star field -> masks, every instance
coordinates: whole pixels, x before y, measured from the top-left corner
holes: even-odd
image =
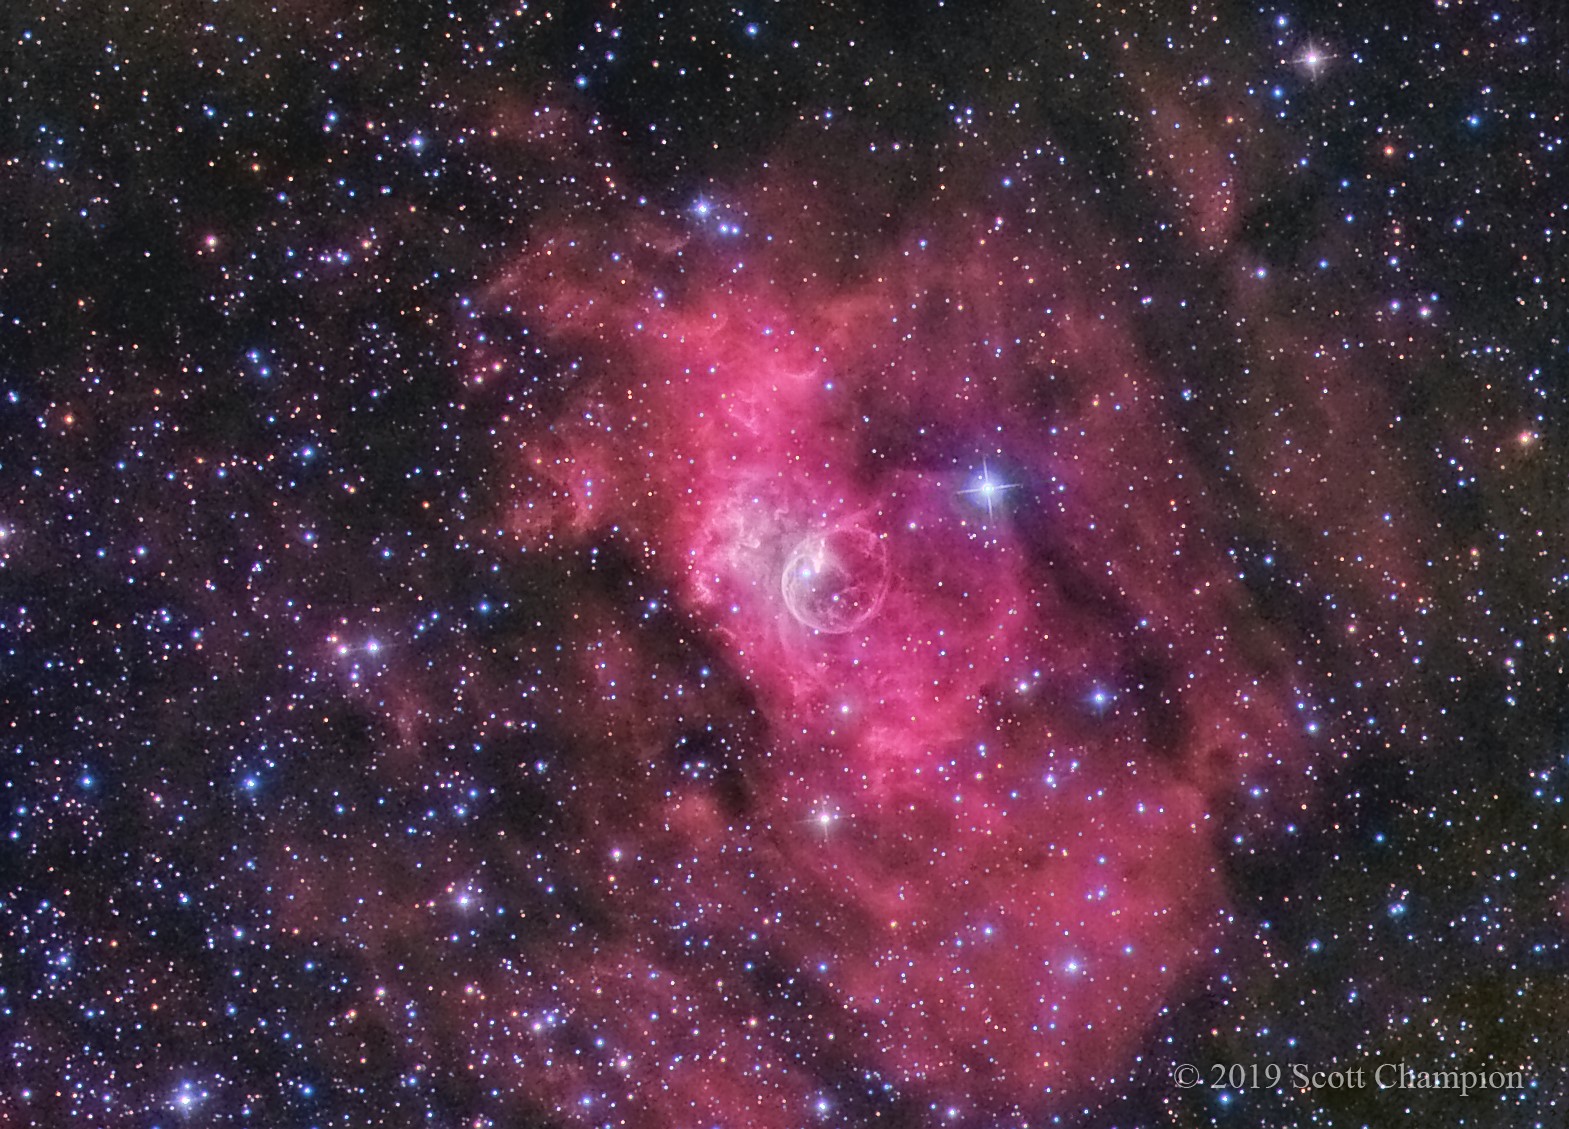
[[[0,962],[0,1124],[116,1127],[1559,1126],[1569,1103],[1569,729],[1564,204],[1564,17],[1547,5],[795,4],[124,4],[108,9],[26,0],[7,12],[0,164]],[[1430,1079],[1462,1070],[1493,1078],[1462,1091]]]

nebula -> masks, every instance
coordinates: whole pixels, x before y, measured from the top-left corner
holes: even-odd
[[[888,582],[889,568],[885,541],[874,532],[853,524],[836,526],[805,535],[787,557],[781,575],[781,593],[792,616],[802,625],[818,633],[840,634],[862,626],[879,611]]]
[[[733,240],[692,216],[645,217],[637,207],[607,205],[601,224],[539,231],[490,296],[584,374],[552,414],[507,433],[517,452],[505,533],[515,552],[617,554],[659,605],[656,618],[605,601],[593,613],[595,703],[568,719],[584,868],[615,871],[605,905],[619,927],[553,974],[570,985],[557,1004],[627,1054],[650,1040],[641,1012],[679,1006],[693,1045],[658,1082],[585,1065],[579,1085],[663,1125],[699,1118],[783,1126],[882,1086],[906,1105],[966,1119],[1063,1110],[1131,1065],[1154,1019],[1212,952],[1226,915],[1215,813],[1248,787],[1274,812],[1306,807],[1314,749],[1293,663],[1208,532],[1225,522],[1174,422],[1172,381],[1142,358],[1111,281],[1120,265],[1097,237],[1013,208],[946,205],[853,237],[830,192],[775,180],[727,203],[747,224]],[[743,736],[713,748],[714,715],[742,720]],[[675,951],[658,937],[676,915],[694,942]]]

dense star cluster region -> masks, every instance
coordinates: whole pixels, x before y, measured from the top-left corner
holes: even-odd
[[[1564,287],[1565,17],[1547,5],[916,5],[356,4],[347,0],[89,5],[18,0],[4,19],[0,306],[0,1122],[7,1126],[532,1127],[1560,1126],[1569,1115],[1569,681],[1569,469]]]

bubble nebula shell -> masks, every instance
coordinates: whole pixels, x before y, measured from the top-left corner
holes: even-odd
[[[815,631],[832,634],[846,633],[863,625],[877,612],[887,591],[890,572],[886,544],[872,532],[855,525],[815,532],[804,537],[791,552],[782,571],[781,588],[787,608],[797,621]]]

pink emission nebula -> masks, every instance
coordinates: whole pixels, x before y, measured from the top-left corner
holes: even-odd
[[[686,221],[608,205],[601,223],[541,229],[489,299],[587,374],[549,419],[516,429],[515,501],[502,522],[512,550],[592,553],[611,543],[668,594],[656,613],[682,641],[701,638],[722,698],[686,699],[677,656],[646,644],[633,612],[607,598],[578,604],[593,661],[569,681],[599,688],[592,709],[558,706],[580,762],[573,799],[584,867],[619,926],[612,939],[564,956],[550,980],[574,986],[563,998],[500,989],[503,1009],[563,1008],[604,1044],[570,1066],[544,1048],[514,1078],[559,1112],[582,1090],[619,1084],[635,1124],[799,1125],[826,1069],[885,1081],[967,1119],[1015,1109],[1061,1110],[1123,1070],[1164,1005],[1216,948],[1227,916],[1211,810],[1244,787],[1266,782],[1274,809],[1307,808],[1313,749],[1294,668],[1207,532],[1223,522],[1164,407],[1172,391],[1138,354],[1110,241],[1063,222],[952,205],[860,235],[835,189],[778,176],[730,204],[768,239],[716,240]],[[750,741],[652,788],[702,709],[745,714]],[[691,1034],[655,1078],[643,1055],[659,1040],[647,1016],[677,1009]],[[651,940],[674,913],[700,942],[679,952]]]

